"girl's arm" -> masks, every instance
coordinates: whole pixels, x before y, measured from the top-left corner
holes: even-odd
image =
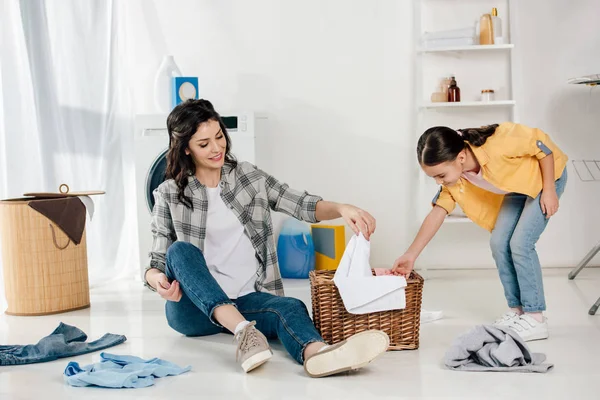
[[[539,159],[539,162],[543,180],[543,189],[540,198],[540,205],[543,213],[544,213],[548,219],[558,211],[559,201],[555,186],[554,156],[551,154],[543,158]]]
[[[415,261],[440,228],[444,220],[447,215],[447,211],[443,208],[436,205],[424,220],[419,231],[416,236],[413,242],[404,255],[403,255],[396,260],[392,269],[393,273],[405,276],[408,276],[413,269]]]

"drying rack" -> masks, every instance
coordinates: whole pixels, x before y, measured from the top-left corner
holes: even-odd
[[[584,182],[600,182],[600,160],[574,160],[572,162],[575,170],[580,180]],[[582,269],[588,265],[588,264],[600,250],[600,242],[598,242],[586,255],[575,268],[569,273],[568,277],[571,281],[577,276]],[[588,311],[589,315],[594,315],[600,306],[600,296]]]
[[[572,163],[577,174],[581,181],[586,182],[600,182],[600,160],[574,160]],[[589,263],[600,250],[600,242],[598,242],[586,255],[575,268],[569,273],[568,277],[571,281],[578,275],[581,270],[589,264]],[[600,74],[596,74],[570,79],[567,83],[574,84],[583,84],[587,86],[594,87],[600,85]],[[588,312],[589,315],[594,315],[600,306],[600,296],[597,301],[592,305]]]

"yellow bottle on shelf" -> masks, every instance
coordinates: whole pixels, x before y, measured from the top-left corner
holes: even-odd
[[[481,45],[490,45],[494,44],[494,40],[493,27],[492,18],[490,14],[484,14],[480,19],[480,25],[479,23],[480,28],[479,41]]]

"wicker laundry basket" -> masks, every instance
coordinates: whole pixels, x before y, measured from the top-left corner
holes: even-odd
[[[0,234],[5,291],[8,305],[6,313],[12,315],[44,315],[86,308],[90,305],[85,227],[78,245],[74,243],[55,223],[39,212],[29,206],[31,199],[0,200]],[[60,199],[46,199],[42,201],[60,201]]]
[[[402,310],[396,310],[356,315],[348,313],[339,294],[338,290],[333,281],[335,271],[311,271],[310,277],[313,317],[314,324],[326,342],[332,344],[342,341],[355,334],[364,331],[373,329],[385,331],[390,339],[389,350],[404,350],[417,349],[419,345],[420,316],[423,286],[423,279],[420,275],[413,271],[407,281],[407,286],[405,290],[406,298],[406,308]]]

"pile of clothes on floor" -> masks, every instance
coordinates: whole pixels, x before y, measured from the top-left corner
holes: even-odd
[[[82,367],[76,362],[69,362],[64,371],[63,376],[66,383],[72,386],[93,386],[109,388],[138,388],[152,386],[155,378],[179,375],[191,370],[191,365],[183,368],[167,361],[156,358],[145,360],[135,356],[110,354],[102,352],[100,356],[100,362]],[[88,336],[77,327],[61,323],[50,335],[41,339],[36,345],[6,345],[0,346],[0,366],[11,366],[46,362],[64,358],[77,356],[98,351],[118,345],[128,340],[125,336],[108,333],[97,340],[87,343]]]

